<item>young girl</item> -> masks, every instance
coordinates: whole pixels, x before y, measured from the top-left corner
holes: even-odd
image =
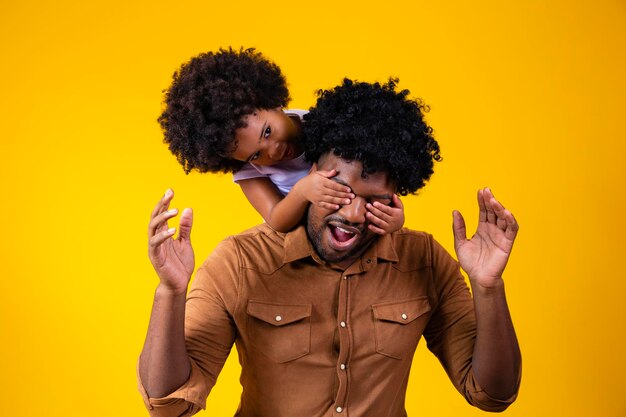
[[[330,179],[336,175],[336,171],[319,171],[307,161],[299,140],[305,110],[282,110],[290,100],[285,78],[278,67],[253,49],[235,51],[230,48],[201,54],[182,65],[179,71],[174,74],[171,86],[165,93],[165,109],[159,118],[165,141],[187,173],[194,169],[200,172],[231,172],[247,198],[271,228],[280,232],[287,232],[299,224],[310,202],[331,210],[338,210],[341,205],[349,204],[354,195],[349,188]],[[377,202],[368,205],[369,229],[380,234],[389,233],[400,229],[404,222],[403,205],[395,194],[390,207]]]

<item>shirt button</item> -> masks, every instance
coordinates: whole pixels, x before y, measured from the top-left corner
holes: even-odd
[[[341,413],[343,410],[343,408],[341,407],[337,407],[336,410],[337,413]]]
[[[345,280],[349,277],[346,275],[344,275],[343,278]]]
[[[372,261],[369,257],[366,261],[369,265]]]
[[[345,364],[341,364],[340,367],[341,370],[345,370],[346,369],[346,365]]]
[[[276,321],[279,322],[283,319],[282,318],[280,315],[277,315],[275,318]]]
[[[408,318],[407,314],[404,313],[401,315],[402,319],[406,320]]]
[[[346,323],[343,321],[341,321],[340,324],[341,327],[344,328],[346,327]]]

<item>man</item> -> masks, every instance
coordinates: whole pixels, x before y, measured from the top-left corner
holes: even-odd
[[[439,149],[421,115],[423,104],[407,99],[407,91],[396,92],[394,80],[384,85],[345,81],[340,87],[321,93],[317,104],[305,120],[306,154],[318,162],[313,169],[337,171],[333,181],[349,186],[356,197],[335,211],[311,204],[304,224],[288,234],[276,233],[265,224],[223,241],[199,269],[188,296],[186,290],[195,265],[190,240],[193,213],[186,209],[181,216],[179,237],[174,240],[166,222],[178,213],[168,208],[174,194],[170,189],[154,209],[149,228],[149,254],[160,280],[156,292],[148,333],[139,364],[140,388],[152,416],[190,416],[205,407],[205,401],[234,342],[239,354],[243,392],[237,416],[283,417],[362,416],[405,417],[404,401],[412,358],[419,339],[424,335],[430,350],[438,357],[456,388],[474,405],[489,411],[502,411],[515,399],[520,381],[520,352],[506,303],[502,277],[518,228],[515,218],[485,189],[478,191],[479,225],[475,235],[468,241],[461,213],[454,212],[455,247],[460,264],[470,277],[472,298],[455,261],[428,234],[406,230],[382,236],[374,234],[368,220],[381,205],[389,205],[396,195],[417,191],[431,175],[433,160],[439,160]]]

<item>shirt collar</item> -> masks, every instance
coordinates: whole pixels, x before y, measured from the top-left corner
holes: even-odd
[[[364,257],[370,256],[375,259],[379,259],[388,261],[393,262],[398,262],[399,260],[397,253],[395,249],[395,240],[391,234],[386,234],[379,237],[374,244],[369,247],[365,252]]]
[[[317,263],[325,263],[318,255],[314,249],[309,239],[304,225],[301,225],[292,231],[286,234],[284,242],[284,255],[283,262],[287,263],[308,257],[312,257]],[[394,240],[391,234],[386,234],[377,238],[374,243],[370,245],[361,257],[361,260],[370,259],[369,265],[372,260],[377,260],[379,259],[396,263],[399,259],[395,249]]]
[[[287,263],[308,257],[314,257],[315,260],[319,259],[308,238],[305,225],[301,225],[285,235],[284,246],[284,255],[283,262]]]

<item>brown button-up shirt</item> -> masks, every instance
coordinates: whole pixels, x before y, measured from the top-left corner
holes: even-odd
[[[438,357],[454,385],[470,403],[486,410],[501,411],[515,399],[515,395],[505,400],[491,398],[477,384],[472,371],[472,356],[476,331],[473,301],[456,262],[429,234],[404,230],[378,238],[352,266],[344,270],[322,261],[310,244],[304,226],[286,234],[274,232],[265,224],[222,241],[198,270],[187,298],[185,333],[192,369],[189,380],[175,392],[164,398],[148,398],[140,382],[139,386],[151,416],[190,416],[205,407],[205,401],[234,343],[239,353],[243,391],[237,417],[406,417],[404,405],[410,366],[418,342],[423,334],[430,350]]]

